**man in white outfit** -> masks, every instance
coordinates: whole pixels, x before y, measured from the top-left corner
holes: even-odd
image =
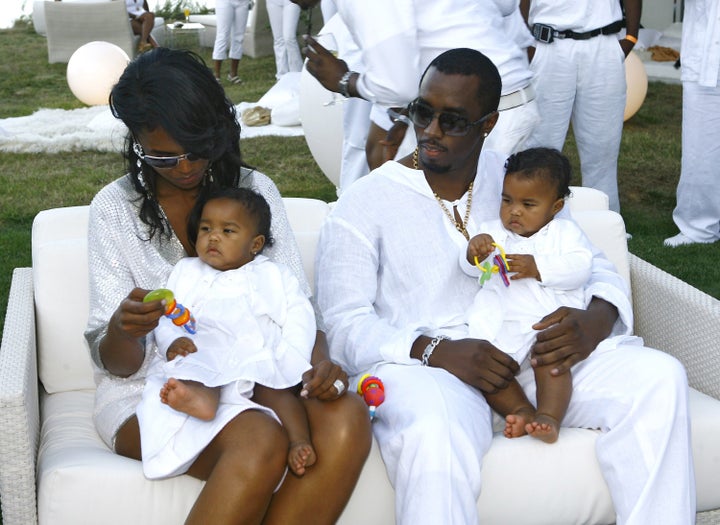
[[[531,366],[518,374],[519,364],[488,342],[469,338],[464,319],[478,288],[476,280],[464,274],[457,263],[457,253],[467,245],[467,230],[475,231],[481,221],[495,218],[499,212],[504,160],[492,151],[482,151],[485,138],[496,122],[501,78],[488,58],[469,48],[443,52],[423,75],[418,98],[409,113],[418,142],[417,152],[398,161],[388,161],[345,191],[323,226],[318,248],[316,281],[318,303],[325,319],[333,359],[357,377],[369,371],[383,379],[388,396],[377,409],[373,429],[396,494],[397,524],[477,524],[482,461],[492,441],[491,411],[481,392],[497,392],[515,376],[531,399],[535,399]],[[632,315],[626,284],[602,254],[594,254],[592,275],[585,291],[586,309],[561,308],[533,326],[539,331],[532,355],[532,364],[555,364],[558,375],[573,367],[574,393],[563,425],[603,430],[596,444],[598,459],[613,499],[619,524],[693,524],[695,513],[694,479],[690,446],[687,381],[681,364],[667,354],[643,347],[641,341],[593,350],[606,336],[631,333]]]
[[[626,37],[618,43],[617,33],[621,30],[623,15],[619,0],[521,0],[521,7],[536,40],[536,47],[530,66],[535,75],[534,81],[541,124],[536,127],[527,142],[528,147],[541,146],[562,150],[571,121],[580,159],[583,185],[601,190],[609,196],[610,209],[619,212],[620,208],[617,184],[617,166],[626,102],[626,88],[624,60],[637,40],[641,9],[641,0],[625,0],[626,22]]]
[[[680,230],[679,234],[665,240],[664,245],[672,247],[696,243],[712,243],[720,239],[720,3],[716,0],[686,0],[684,14],[681,50],[683,93],[682,146],[681,177],[677,188],[677,205],[673,213],[673,220]]]
[[[382,147],[374,151],[378,136],[384,137],[393,124],[387,113],[388,108],[403,109],[416,95],[418,79],[432,59],[447,49],[465,47],[479,50],[490,58],[499,70],[502,78],[502,91],[500,124],[494,132],[495,147],[506,156],[515,151],[530,133],[538,120],[526,51],[518,44],[529,41],[527,28],[512,22],[514,16],[520,17],[517,0],[452,0],[441,2],[434,0],[335,0],[337,11],[344,21],[361,52],[365,71],[355,71],[309,39],[307,70],[328,89],[348,97],[360,97],[373,103],[368,148],[368,162],[371,169],[381,164],[385,156],[392,158],[401,141],[394,141],[389,153],[383,153]],[[305,9],[315,4],[318,0],[291,0]],[[414,140],[411,136],[406,151],[414,149]]]

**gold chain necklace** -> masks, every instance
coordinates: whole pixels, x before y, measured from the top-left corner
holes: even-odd
[[[466,229],[469,219],[471,210],[473,193],[472,193],[474,181],[471,181],[467,190],[468,195],[466,209],[464,219],[459,222],[445,205],[442,199],[433,190],[433,194],[444,213],[459,232],[469,241],[469,234]],[[413,154],[413,167],[416,171],[418,168],[418,148],[416,147]]]

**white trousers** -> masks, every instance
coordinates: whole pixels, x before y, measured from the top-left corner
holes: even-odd
[[[223,60],[227,58],[238,60],[242,59],[244,37],[247,24],[249,9],[249,0],[217,0],[216,5],[216,18],[217,22],[216,35],[212,56],[213,60]]]
[[[297,39],[297,28],[301,10],[299,6],[287,0],[266,0],[266,6],[273,37],[273,45],[276,67],[276,78],[280,78],[284,73],[301,71],[303,63]]]
[[[671,356],[636,344],[620,344],[614,347],[601,345],[588,359],[573,367],[573,393],[563,426],[601,429],[603,433],[597,440],[597,456],[615,506],[618,525],[646,525],[652,523],[693,524],[695,517],[695,491],[690,436],[687,380],[682,365]],[[490,409],[480,393],[442,370],[427,367],[383,364],[374,373],[384,381],[386,400],[378,409],[373,427],[390,479],[396,491],[396,520],[399,525],[448,523],[473,525],[478,523],[477,502],[480,491],[482,457],[490,446],[492,434]],[[519,374],[518,379],[531,400],[536,399],[532,368]]]
[[[540,122],[526,143],[527,147],[542,146],[562,150],[571,121],[580,159],[583,186],[599,189],[608,195],[611,210],[620,212],[617,182],[617,162],[622,132],[626,99],[626,87],[624,63],[624,54],[615,35],[602,35],[586,40],[558,39],[549,44],[536,42],[536,51],[530,66],[535,76],[534,81]]]
[[[677,190],[677,205],[673,213],[673,219],[682,233],[696,242],[714,242],[720,239],[720,80],[715,87],[701,87],[697,82],[683,82],[682,151],[681,174]]]

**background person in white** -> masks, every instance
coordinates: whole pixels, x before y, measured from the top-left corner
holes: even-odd
[[[336,0],[337,9],[361,52],[365,71],[354,72],[345,64],[310,40],[307,68],[329,91],[341,92],[339,83],[347,73],[347,95],[363,98],[373,103],[367,149],[368,164],[371,169],[385,161],[383,147],[377,142],[393,124],[387,115],[387,108],[403,108],[416,96],[418,80],[427,66],[439,53],[452,48],[465,47],[479,50],[490,58],[500,71],[503,97],[500,103],[508,114],[501,117],[501,124],[492,140],[499,140],[506,130],[514,136],[511,143],[502,140],[504,154],[509,155],[522,140],[529,135],[538,118],[530,85],[532,76],[525,51],[517,43],[522,39],[514,32],[525,28],[509,30],[505,17],[517,10],[517,3],[509,0],[452,0],[441,2],[433,0],[363,0]],[[318,0],[292,0],[303,8],[315,5]],[[411,136],[406,148],[400,150],[399,155],[405,154],[415,146]]]
[[[289,0],[266,0],[266,6],[273,38],[273,48],[276,66],[276,78],[278,79],[287,72],[297,72],[302,70],[303,61],[297,40],[297,28],[301,9]]]
[[[427,127],[414,125],[418,143],[417,168],[412,156],[388,162],[355,183],[342,195],[321,230],[316,267],[317,299],[326,322],[332,357],[355,376],[371,371],[383,379],[388,396],[377,411],[373,429],[396,494],[397,524],[476,524],[482,460],[492,440],[491,412],[481,392],[493,392],[505,387],[519,368],[511,358],[485,341],[468,339],[464,316],[476,293],[478,282],[461,272],[457,252],[466,246],[465,226],[474,231],[482,221],[498,217],[504,160],[489,150],[481,153],[484,137],[494,123],[492,116],[479,126],[460,126],[457,117],[474,122],[494,111],[500,98],[500,77],[489,59],[470,49],[444,52],[430,66],[420,83],[420,97],[436,111]],[[603,256],[595,254],[591,279],[586,289],[587,310],[562,308],[534,326],[540,331],[533,358],[540,365],[556,362],[558,374],[574,368],[574,392],[565,419],[565,426],[603,429],[597,443],[597,457],[614,501],[618,524],[692,524],[696,512],[687,402],[688,389],[684,369],[674,358],[638,344],[593,350],[604,337],[631,333],[632,313],[625,283]],[[528,396],[533,397],[532,369],[516,375]],[[448,210],[457,210],[452,221],[439,205],[439,199]],[[424,354],[429,366],[419,366]],[[438,335],[452,338],[437,342]]]
[[[720,2],[716,0],[685,0],[681,50],[683,93],[682,148],[681,175],[677,190],[677,204],[673,214],[673,220],[680,230],[679,234],[665,240],[665,246],[676,246],[695,243],[712,243],[720,239]]]
[[[541,125],[537,126],[526,143],[527,147],[542,146],[562,150],[571,121],[580,159],[583,186],[599,189],[608,195],[611,210],[619,212],[620,207],[617,184],[617,166],[626,102],[626,88],[624,59],[635,44],[627,38],[619,42],[617,36],[623,16],[619,0],[521,0],[521,8],[531,28],[536,24],[546,25],[557,31],[571,31],[582,36],[568,37],[554,37],[550,43],[537,41],[530,66],[535,75],[534,82]],[[641,0],[624,0],[627,20],[627,35],[636,42],[641,10]],[[586,34],[617,23],[617,29],[590,37]]]
[[[215,78],[219,81],[221,77],[221,68],[223,60],[230,58],[230,70],[227,76],[227,80],[234,84],[242,82],[238,75],[238,67],[243,54],[243,45],[249,10],[249,0],[217,0],[215,9],[217,25],[216,30],[216,38],[213,49],[212,56],[214,63],[214,70]]]

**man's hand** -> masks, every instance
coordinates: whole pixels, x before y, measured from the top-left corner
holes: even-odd
[[[523,254],[507,254],[506,257],[508,263],[509,271],[514,274],[510,277],[511,280],[515,280],[525,278],[531,278],[540,281],[542,280],[536,265],[535,260],[533,255]]]
[[[179,337],[172,342],[167,351],[166,354],[167,361],[171,361],[180,356],[187,356],[188,354],[197,352],[197,347],[191,339],[187,337]]]
[[[334,92],[338,92],[338,88],[339,82],[343,76],[349,69],[347,65],[344,61],[337,58],[328,50],[324,47],[315,39],[308,35],[304,37],[306,46],[304,50],[307,57],[306,69],[328,90]]]
[[[519,369],[519,364],[506,354],[495,347],[487,341],[474,339],[462,339],[460,340],[443,340],[437,345],[430,362],[431,366],[443,368],[468,384],[477,388],[483,392],[494,393],[507,387]]]
[[[386,161],[395,159],[399,148],[403,141],[408,128],[407,124],[398,120],[393,123],[392,127],[388,130],[385,138],[379,141],[379,144],[383,146],[383,160]]]
[[[574,365],[587,358],[602,340],[609,336],[618,315],[616,308],[602,299],[594,298],[586,310],[562,307],[545,317],[532,328],[536,330],[541,330],[532,349],[531,362],[533,366],[555,365],[551,371],[551,375],[559,375],[565,373]]]

